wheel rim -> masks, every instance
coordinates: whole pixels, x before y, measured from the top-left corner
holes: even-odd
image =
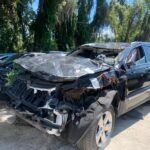
[[[99,148],[103,148],[105,147],[107,143],[110,138],[112,129],[113,122],[111,121],[113,121],[111,112],[107,111],[103,113],[102,113],[98,122],[98,126],[96,134],[96,143]]]

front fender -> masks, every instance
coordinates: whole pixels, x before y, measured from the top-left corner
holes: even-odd
[[[89,118],[89,120],[85,117],[80,120],[80,124],[78,125],[71,123],[67,126],[65,132],[63,134],[63,138],[65,138],[66,139],[67,137],[67,141],[73,145],[77,145],[80,141],[90,129],[90,127],[96,122],[96,118],[95,120],[94,117]]]
[[[117,93],[117,91],[113,90],[115,91],[111,91],[107,92],[105,96],[99,98],[98,101],[92,104],[91,105],[86,111],[86,115],[79,120],[81,121],[75,123],[71,122],[67,125],[65,130],[62,135],[62,136],[65,140],[67,137],[68,142],[69,142],[74,145],[78,144],[83,137],[84,139],[84,137],[89,130],[90,130],[91,126],[92,126],[96,123],[99,118],[99,116],[103,109],[103,107],[109,108],[114,98]]]
[[[116,90],[114,90],[106,92],[106,95],[103,97],[99,97],[98,102],[108,108],[109,108],[113,101],[115,96],[116,96],[117,92]]]

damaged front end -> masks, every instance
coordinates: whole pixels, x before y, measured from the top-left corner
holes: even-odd
[[[22,67],[24,71],[21,71],[19,75],[17,75],[12,85],[8,87],[7,91],[7,95],[11,98],[10,102],[10,106],[15,109],[19,116],[21,116],[30,123],[38,128],[43,130],[50,134],[58,136],[64,136],[69,139],[71,143],[75,144],[79,139],[85,132],[95,119],[92,115],[87,118],[87,114],[90,113],[88,109],[91,104],[98,101],[99,97],[103,97],[106,96],[106,90],[112,89],[116,89],[118,85],[117,72],[115,70],[111,70],[109,66],[106,65],[98,66],[92,62],[88,59],[75,58],[67,56],[65,57],[59,57],[42,54],[43,55],[30,56],[26,56],[17,60],[16,64]],[[101,104],[105,106],[105,102]]]

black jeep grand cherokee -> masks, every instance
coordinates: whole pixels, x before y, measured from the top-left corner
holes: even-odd
[[[124,43],[90,44],[83,45],[76,50],[70,53],[66,56],[58,56],[50,54],[28,54],[16,60],[16,63],[21,71],[15,78],[14,83],[7,88],[6,92],[10,99],[9,104],[15,110],[17,115],[38,128],[43,130],[50,134],[60,136],[75,145],[77,144],[80,149],[85,150],[91,150],[104,149],[108,144],[110,140],[115,122],[115,118],[140,105],[150,99],[150,43],[142,42],[133,42],[135,43],[128,44]]]

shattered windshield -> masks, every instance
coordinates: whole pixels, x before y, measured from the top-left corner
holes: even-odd
[[[81,49],[74,51],[68,55],[72,56],[85,58],[89,58],[93,60],[97,60],[97,57],[102,56],[100,55],[104,56],[105,56],[105,57],[103,61],[105,63],[112,66],[115,64],[115,59],[118,53],[114,52],[113,50],[103,49]]]
[[[39,54],[41,55],[30,56],[26,56],[17,60],[16,59],[16,63],[20,65],[24,68],[32,72],[37,73],[41,73],[45,75],[53,75],[59,77],[79,77],[88,74],[92,74],[96,72],[101,69],[105,69],[109,68],[105,66],[100,68],[96,64],[92,63],[90,59],[76,57],[68,56],[64,56],[64,57],[48,54]]]

